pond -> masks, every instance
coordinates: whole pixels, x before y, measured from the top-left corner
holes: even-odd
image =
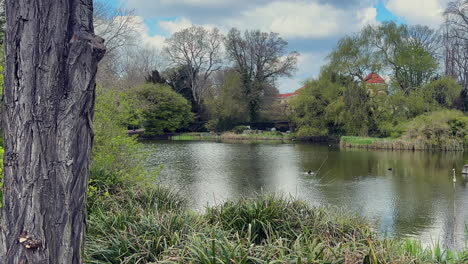
[[[465,229],[468,224],[468,178],[463,177],[460,172],[464,164],[468,162],[468,154],[456,152],[447,152],[373,151],[353,149],[341,149],[335,145],[321,145],[301,143],[282,143],[284,144],[242,142],[232,143],[186,141],[156,141],[146,143],[155,147],[154,153],[149,162],[150,167],[164,166],[157,180],[162,184],[172,187],[188,198],[195,210],[203,210],[206,206],[219,204],[226,200],[252,196],[260,192],[272,192],[304,200],[313,205],[334,205],[359,214],[369,220],[375,230],[385,237],[415,237],[421,239],[425,245],[430,245],[437,241],[444,245],[454,249],[466,247]],[[456,183],[453,182],[452,168],[457,168]],[[312,176],[304,172],[313,171]]]

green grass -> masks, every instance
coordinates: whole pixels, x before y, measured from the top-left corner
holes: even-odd
[[[375,142],[388,141],[389,139],[380,138],[370,137],[366,137],[348,136],[342,136],[341,139],[341,141],[349,144],[356,145],[367,145],[375,143]]]
[[[102,200],[99,205],[89,209],[87,242],[86,247],[86,263],[199,263],[203,264],[232,263],[341,263],[349,264],[360,263],[447,263],[459,264],[468,262],[468,251],[453,252],[435,245],[432,250],[423,248],[419,242],[413,240],[379,239],[362,218],[334,207],[310,207],[305,202],[269,195],[260,195],[254,198],[227,202],[218,206],[207,208],[206,213],[200,214],[188,210],[184,199],[164,188],[157,187],[141,191],[129,190]]]
[[[289,134],[278,132],[262,131],[264,132],[260,132],[248,134],[238,134],[231,132],[225,132],[220,134],[204,133],[185,133],[171,137],[171,140],[176,140],[181,141],[188,140],[186,141],[195,140],[290,140],[294,139],[294,134]]]
[[[464,151],[465,149],[463,145],[459,140],[449,139],[445,139],[444,144],[438,144],[429,142],[425,139],[411,138],[382,138],[364,137],[346,136],[342,136],[340,142],[340,146],[346,148],[360,148],[375,149],[398,150],[408,150],[439,151]]]

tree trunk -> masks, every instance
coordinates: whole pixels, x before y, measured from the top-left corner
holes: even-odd
[[[97,64],[106,51],[101,38],[95,36],[92,21],[93,5],[91,0],[6,0],[7,23],[6,38],[6,70],[4,78],[3,112],[2,116],[5,141],[3,203],[0,236],[0,261],[6,264],[69,264],[82,263],[86,212],[85,207],[85,196],[87,187],[89,159],[93,138],[92,124],[95,96],[95,79]]]

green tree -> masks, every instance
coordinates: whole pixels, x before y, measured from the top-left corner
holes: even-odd
[[[408,95],[410,91],[420,88],[432,79],[438,67],[436,55],[438,37],[435,31],[423,26],[416,26],[398,25],[393,22],[387,22],[377,26],[368,26],[361,32],[375,51],[374,56],[379,57],[383,65],[392,71],[393,75],[393,80],[396,87]]]
[[[289,44],[276,33],[266,33],[258,30],[246,31],[242,34],[238,29],[233,28],[229,32],[225,42],[227,54],[233,64],[234,68],[240,75],[244,97],[248,105],[249,117],[251,122],[255,122],[258,120],[261,107],[261,102],[266,89],[274,85],[274,81],[279,77],[286,76],[290,76],[296,68],[297,60],[299,54],[296,52],[287,52],[287,45]]]
[[[170,86],[158,84],[149,84],[149,83],[135,88],[134,92],[135,92],[136,107],[141,109],[140,119],[142,124],[145,129],[145,134],[150,136],[161,135],[166,132],[173,132],[179,129],[187,127],[193,119],[193,115],[190,103],[181,95],[172,90]]]
[[[367,136],[369,131],[369,105],[368,107],[369,97],[367,91],[367,89],[363,83],[350,82],[344,90],[343,99],[344,99],[343,120],[341,121],[344,125],[344,129],[347,135]]]
[[[147,183],[156,177],[157,171],[148,172],[145,165],[149,154],[144,146],[134,137],[128,136],[127,131],[127,125],[128,121],[134,118],[133,106],[137,104],[132,102],[133,98],[129,97],[123,92],[108,88],[104,88],[97,86],[94,122],[94,133],[95,133],[90,172],[90,183],[88,191],[89,202],[91,203],[103,195],[112,194],[119,191],[124,187],[128,187]]]
[[[427,84],[422,91],[422,95],[425,99],[428,104],[430,104],[446,108],[452,107],[455,100],[459,96],[462,89],[462,86],[453,79],[449,77],[445,77],[433,81]]]
[[[340,74],[352,76],[357,78],[362,81],[369,72],[378,72],[382,67],[382,62],[379,57],[375,55],[375,51],[368,40],[362,32],[352,36],[346,36],[339,40],[336,48],[328,55],[329,65],[333,66],[334,71]]]
[[[297,128],[297,135],[301,137],[309,137],[324,136],[336,134],[341,134],[343,130],[343,126],[345,103],[343,98],[344,86],[338,82],[333,82],[322,73],[321,78],[307,82],[304,89],[299,92],[299,95],[291,99],[290,104],[291,120]]]
[[[223,77],[222,84],[217,95],[213,95],[212,98],[208,99],[206,103],[209,114],[209,120],[207,124],[207,128],[212,131],[226,131],[233,128],[239,123],[247,121],[248,111],[246,102],[243,95],[241,78],[237,72],[231,70],[225,72],[225,77]]]

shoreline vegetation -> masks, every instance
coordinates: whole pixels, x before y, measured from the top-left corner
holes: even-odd
[[[178,135],[170,136],[170,140],[180,141],[203,140],[233,140],[231,141],[240,140],[272,140],[287,141],[291,141],[295,140],[295,136],[292,134],[275,131],[276,132],[268,131],[258,131],[252,130],[252,133],[243,133],[239,134],[234,132],[212,133],[183,133]]]
[[[351,264],[364,263],[372,264],[385,263],[440,263],[457,264],[468,263],[468,252],[466,248],[456,252],[442,247],[436,242],[428,249],[415,240],[391,238],[380,239],[363,219],[338,208],[325,206],[311,207],[304,202],[273,195],[260,194],[253,198],[229,201],[217,206],[207,208],[204,213],[193,212],[187,208],[187,200],[164,187],[157,186],[137,189],[127,189],[118,194],[101,198],[98,203],[89,203],[88,230],[85,251],[87,263],[199,263],[203,264],[228,263],[343,263]]]
[[[428,142],[423,140],[413,139],[402,139],[398,138],[394,139],[390,138],[361,137],[354,136],[342,136],[340,139],[340,148],[354,148],[369,149],[392,150],[399,150],[422,151],[457,151],[462,152],[466,150],[464,144],[457,140],[446,140],[443,145],[436,144],[432,144]]]

